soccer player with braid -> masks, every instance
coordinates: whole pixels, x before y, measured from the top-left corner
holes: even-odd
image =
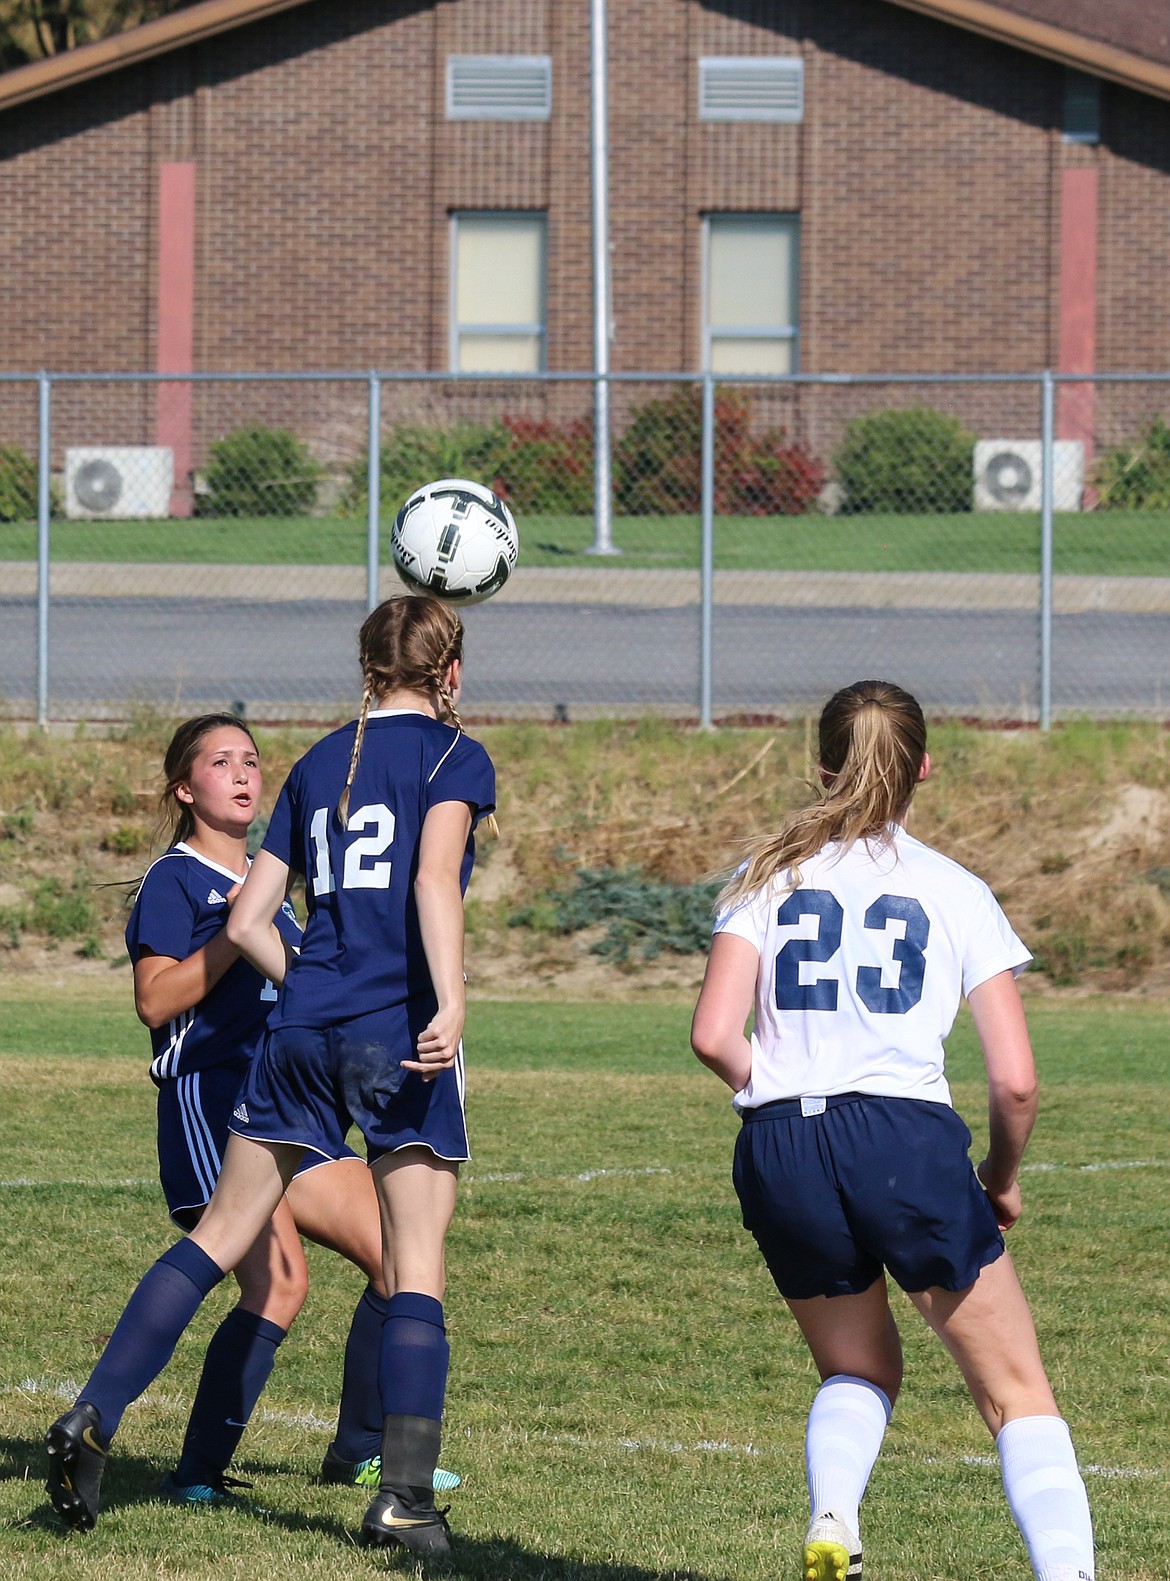
[[[152,1035],[151,1076],[158,1090],[158,1151],[161,1181],[171,1217],[180,1228],[192,1229],[206,1207],[218,1175],[239,1086],[259,1045],[277,989],[243,959],[225,936],[226,919],[248,869],[247,838],[262,795],[260,755],[247,725],[231,714],[205,714],[186,721],[175,731],[164,758],[162,805],[170,828],[168,846],[139,883],[125,936],[134,971],[135,1007]],[[307,1294],[308,1272],[300,1235],[339,1251],[365,1273],[369,1284],[356,1308],[348,1339],[337,1437],[325,1455],[322,1480],[375,1485],[382,1424],[376,1410],[378,1348],[385,1310],[379,1215],[370,1172],[349,1148],[334,1161],[307,1152],[276,1211],[234,1269],[241,1300],[224,1318],[209,1346],[179,1462],[159,1491],[176,1502],[201,1506],[234,1501],[226,1471],[282,1343]],[[296,948],[301,931],[287,902],[276,915],[277,930]]]
[[[227,923],[227,939],[263,977],[283,987],[235,1105],[221,1174],[197,1226],[154,1264],[137,1287],[76,1404],[47,1431],[49,1497],[68,1525],[85,1531],[95,1523],[109,1444],[125,1408],[157,1377],[205,1295],[244,1257],[276,1210],[306,1154],[323,1161],[345,1157],[345,1134],[355,1122],[365,1137],[381,1215],[387,1308],[380,1335],[381,1485],[361,1525],[363,1541],[426,1553],[449,1548],[448,1528],[432,1496],[449,1359],[443,1314],[445,1237],[454,1206],[459,1163],[467,1159],[462,1042],[465,1007],[463,897],[474,860],[473,828],[495,808],[494,770],[484,748],[464,734],[456,709],[462,670],[462,624],[451,607],[429,597],[400,597],[381,604],[363,623],[358,642],[365,686],[359,718],[317,743],[292,769]],[[308,916],[299,954],[294,955],[274,923],[295,873],[305,877]]]
[[[865,680],[834,694],[822,712],[819,729],[820,799],[750,846],[748,859],[724,889],[692,1030],[694,1052],[731,1088],[741,1120],[733,1176],[744,1219],[798,1325],[822,1380],[807,1421],[806,1458],[811,1517],[802,1553],[804,1581],[861,1581],[859,1506],[902,1381],[902,1348],[887,1296],[887,1273],[900,1285],[955,1360],[997,1447],[1008,1504],[1026,1545],[1036,1581],[1094,1581],[1094,1548],[1089,1508],[1071,1440],[1045,1374],[1029,1309],[1002,1236],[1021,1215],[1019,1167],[1037,1112],[1036,1074],[1016,978],[1031,958],[984,882],[908,834],[905,825],[914,791],[931,771],[922,712],[914,698],[892,683]],[[971,1134],[951,1106],[942,1047],[966,995],[989,1077],[989,1150],[975,1170],[968,1156]]]

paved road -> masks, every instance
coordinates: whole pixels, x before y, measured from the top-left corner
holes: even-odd
[[[128,703],[150,703],[174,713],[243,700],[254,717],[329,718],[358,696],[354,635],[365,609],[359,601],[55,597],[51,612],[50,714],[73,718],[123,714]],[[714,628],[714,700],[716,711],[783,711],[815,704],[830,690],[863,674],[889,675],[917,692],[930,709],[1019,717],[1034,716],[1038,691],[1037,619],[1034,611],[957,608],[772,608],[755,603],[717,605]],[[698,708],[698,608],[498,601],[466,611],[469,669],[465,704],[472,713],[518,708],[531,713],[650,706],[692,713]],[[1054,706],[1091,711],[1170,712],[1170,614],[1096,611],[1056,616],[1054,624]],[[9,712],[28,715],[35,695],[35,606],[31,597],[0,598],[0,695]]]

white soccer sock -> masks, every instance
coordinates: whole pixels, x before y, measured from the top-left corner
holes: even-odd
[[[825,1381],[816,1395],[809,1414],[806,1436],[806,1458],[808,1489],[813,1516],[828,1510],[835,1512],[855,1533],[859,1533],[859,1506],[893,1409],[887,1396],[879,1387],[862,1379],[838,1373]]]
[[[1094,1550],[1091,1518],[1084,1484],[1078,1469],[1068,1426],[1061,1417],[1038,1416],[1015,1419],[1005,1424],[996,1438],[1006,1496],[1013,1516],[1026,1545],[1036,1581],[1094,1581]]]

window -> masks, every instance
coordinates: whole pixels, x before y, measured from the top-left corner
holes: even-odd
[[[452,55],[447,60],[446,91],[446,115],[450,120],[548,120],[551,114],[552,64],[550,57],[517,55],[484,56]]]
[[[803,61],[799,57],[703,57],[699,63],[699,116],[702,121],[752,121],[798,123],[803,119]]]
[[[1100,139],[1100,79],[1067,67],[1064,76],[1064,98],[1062,131],[1064,141],[1072,143],[1097,144]]]
[[[542,214],[478,213],[453,216],[451,367],[456,372],[538,372],[544,368],[546,217]]]
[[[705,221],[704,342],[704,367],[715,373],[794,374],[798,366],[799,217],[795,215],[736,215],[709,215]]]

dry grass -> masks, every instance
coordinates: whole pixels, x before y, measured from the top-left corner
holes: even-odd
[[[498,847],[484,840],[469,907],[474,951],[485,986],[560,985],[585,971],[629,993],[651,982],[689,988],[699,965],[693,960],[651,968],[603,966],[588,956],[589,934],[562,939],[507,927],[520,905],[566,884],[577,869],[636,868],[657,879],[685,885],[731,864],[744,837],[767,827],[808,794],[813,730],[808,722],[705,734],[653,719],[639,724],[498,725],[478,731],[498,764],[502,837]],[[998,733],[945,722],[931,730],[935,772],[916,798],[912,828],[991,882],[1051,982],[1105,988],[1164,988],[1170,929],[1170,753],[1166,732],[1155,724],[1066,724],[1045,737],[1035,732]],[[58,960],[81,950],[93,958],[119,956],[125,891],[99,887],[135,879],[149,861],[157,818],[158,770],[171,722],[145,717],[118,738],[58,738],[0,730],[0,949],[16,967],[55,949]],[[269,804],[308,735],[260,732]]]

